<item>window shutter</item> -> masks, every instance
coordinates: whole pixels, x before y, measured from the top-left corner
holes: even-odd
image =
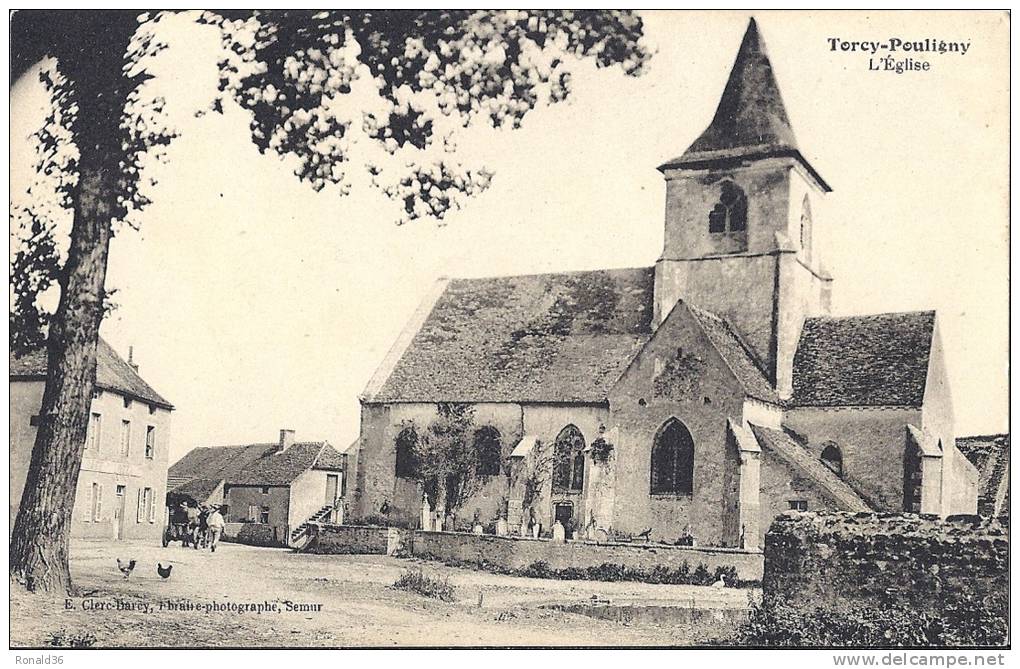
[[[155,522],[155,511],[154,490],[150,489],[149,492],[149,506],[148,519],[150,523]]]
[[[102,498],[103,488],[102,484],[99,484],[98,487],[96,509],[96,515],[95,520],[98,521],[102,518]]]
[[[137,503],[136,522],[142,522],[143,514],[143,493],[140,487],[137,492]]]

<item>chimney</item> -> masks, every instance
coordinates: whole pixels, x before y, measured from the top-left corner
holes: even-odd
[[[133,360],[133,346],[129,346],[128,355],[128,363],[131,368],[137,373],[139,371],[139,367]]]
[[[281,429],[280,432],[278,452],[283,452],[294,444],[295,431],[290,429]]]

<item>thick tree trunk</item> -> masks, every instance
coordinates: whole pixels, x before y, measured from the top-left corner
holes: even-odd
[[[71,592],[68,558],[69,534],[95,379],[96,351],[103,310],[104,290],[110,239],[112,235],[110,204],[116,196],[114,171],[85,155],[87,148],[81,147],[82,159],[74,200],[74,217],[68,258],[61,281],[61,294],[58,308],[51,322],[47,342],[48,372],[36,438],[20,507],[13,529],[9,553],[11,581],[23,584],[28,590],[61,593]]]

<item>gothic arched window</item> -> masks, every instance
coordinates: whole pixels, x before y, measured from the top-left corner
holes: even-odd
[[[802,205],[802,210],[800,222],[800,245],[802,250],[807,258],[811,257],[812,234],[811,226],[812,224],[812,218],[809,197],[805,195]]]
[[[841,451],[836,443],[831,442],[827,442],[821,454],[821,461],[839,476],[843,477],[843,460]]]
[[[417,469],[415,451],[418,438],[414,427],[408,427],[401,431],[398,435],[395,441],[396,453],[396,458],[395,473],[397,477],[404,478],[415,478]]]
[[[709,229],[711,233],[738,232],[746,230],[747,220],[747,200],[743,190],[732,181],[722,181],[720,188],[720,198],[709,214]]]
[[[478,475],[489,476],[497,475],[501,472],[502,453],[500,432],[495,428],[488,425],[477,430],[474,435],[474,450],[477,460],[476,471]]]
[[[585,440],[579,429],[573,425],[567,425],[557,436],[554,447],[553,480],[553,489],[559,491],[579,492],[583,489],[584,475],[584,456]]]
[[[659,430],[655,436],[651,454],[651,481],[650,490],[651,494],[674,494],[691,495],[693,490],[694,456],[694,444],[692,436],[684,424],[676,418],[670,418]]]

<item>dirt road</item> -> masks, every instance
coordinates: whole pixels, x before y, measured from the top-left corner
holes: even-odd
[[[286,550],[223,544],[216,553],[127,542],[116,543],[72,542],[72,575],[80,593],[75,597],[59,601],[12,591],[12,646],[45,646],[51,634],[64,630],[72,635],[91,633],[101,647],[278,647],[506,646],[699,645],[726,635],[733,625],[720,620],[692,625],[619,623],[541,608],[545,605],[580,603],[595,597],[615,604],[648,603],[715,609],[746,608],[748,591],[705,587],[533,579],[502,576],[419,561],[378,556],[335,556],[298,554]],[[456,587],[456,601],[447,603],[390,587],[407,568],[421,568],[428,574],[447,580]],[[138,560],[135,569],[127,580],[116,567],[116,558]],[[165,581],[156,573],[157,562],[174,565],[171,577]]]

